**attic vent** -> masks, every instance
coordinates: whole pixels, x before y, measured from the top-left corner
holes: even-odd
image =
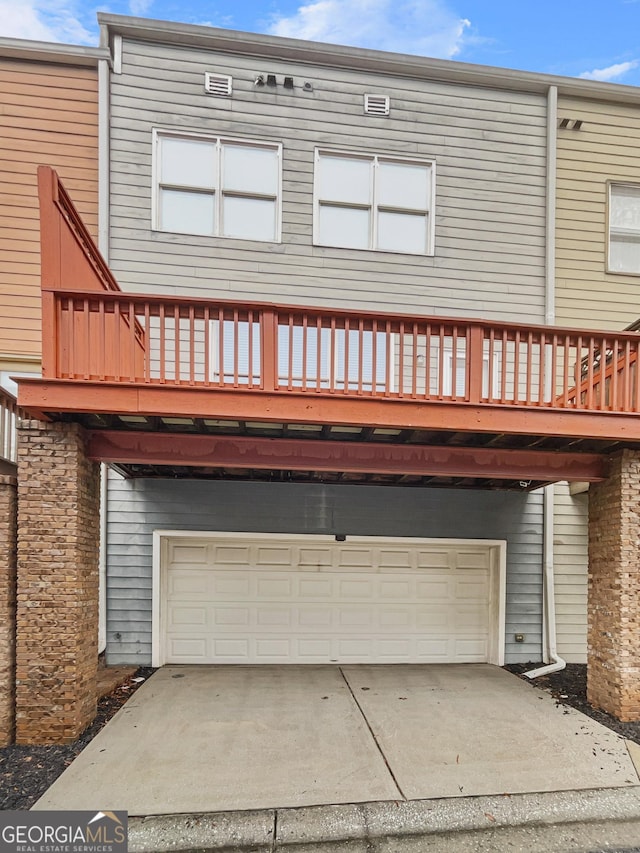
[[[366,94],[364,96],[364,110],[365,114],[382,116],[389,115],[390,107],[390,100],[389,96]]]
[[[230,96],[232,93],[232,77],[227,75],[205,72],[205,91],[210,94],[218,96]]]

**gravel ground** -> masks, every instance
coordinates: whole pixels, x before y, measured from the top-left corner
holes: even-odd
[[[571,706],[627,739],[640,744],[640,722],[622,723],[603,711],[597,710],[588,703],[586,696],[586,665],[578,664],[568,664],[565,669],[549,675],[540,677],[532,681],[522,675],[526,671],[544,665],[539,663],[505,665],[505,669],[522,677],[525,682],[548,691],[556,700],[558,704]]]
[[[0,810],[25,810],[30,808],[62,773],[73,760],[124,704],[143,682],[134,680],[140,678],[145,680],[154,672],[152,668],[143,667],[138,669],[134,676],[107,696],[99,701],[97,717],[76,742],[62,746],[30,746],[14,745],[0,749]]]
[[[108,696],[99,701],[97,718],[75,743],[63,746],[11,746],[0,750],[0,809],[28,810],[128,699],[142,683],[133,679],[140,678],[146,679],[155,671],[150,668],[140,668],[133,677]],[[546,690],[556,699],[557,703],[573,707],[626,738],[640,744],[640,723],[621,723],[611,716],[590,706],[586,698],[586,665],[570,664],[563,670],[531,681],[522,675],[526,671],[540,665],[539,663],[506,665],[505,669],[522,677],[526,683]]]

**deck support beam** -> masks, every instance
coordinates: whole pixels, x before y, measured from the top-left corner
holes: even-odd
[[[595,454],[507,449],[375,443],[351,441],[205,435],[109,430],[89,431],[88,455],[94,460],[109,463],[306,471],[457,477],[466,477],[549,482],[562,480],[595,482],[606,478],[608,470],[606,457]]]

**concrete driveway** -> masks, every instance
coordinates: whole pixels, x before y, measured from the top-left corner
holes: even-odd
[[[366,802],[550,791],[638,785],[639,780],[624,739],[576,711],[558,706],[550,696],[501,669],[487,665],[354,666],[165,666],[141,687],[34,807],[38,809],[125,809],[133,816]]]

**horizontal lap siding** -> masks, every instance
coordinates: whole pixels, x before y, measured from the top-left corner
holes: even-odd
[[[556,315],[558,324],[596,328],[621,329],[640,316],[640,277],[607,273],[607,181],[640,183],[640,159],[637,154],[640,141],[640,107],[561,97],[559,101],[559,116],[584,121],[581,130],[558,130],[557,194]]]
[[[480,316],[541,321],[543,317],[545,134],[545,102],[540,96],[381,76],[235,56],[217,56],[202,50],[124,42],[123,75],[112,75],[111,190],[111,266],[125,290],[296,302],[334,306]],[[283,237],[281,245],[151,232],[152,127],[190,129],[283,143]],[[313,152],[316,146],[436,159],[437,182],[435,258],[316,247],[312,243]],[[232,74],[233,98],[213,98],[202,91],[206,70]],[[391,96],[391,115],[386,118],[363,116],[363,92],[385,92]],[[293,75],[295,91],[253,86],[256,72]],[[313,92],[302,92],[303,81],[312,82]]]
[[[556,267],[556,319],[559,325],[587,328],[621,329],[640,316],[640,276],[607,274],[607,181],[640,182],[640,160],[637,153],[640,140],[640,107],[571,98],[559,97],[559,118],[584,121],[580,131],[559,129],[558,133]],[[570,497],[566,484],[556,486],[554,553],[558,652],[570,662],[585,662],[587,650],[587,553],[588,493]]]
[[[588,567],[587,541],[588,521],[588,493],[582,493],[574,496],[570,495],[568,483],[560,483],[555,486],[554,507],[554,559],[557,647],[559,655],[571,663],[585,663],[587,658],[587,589]]]
[[[97,70],[2,59],[0,63],[0,102],[2,106],[2,128],[0,132],[0,284],[0,355],[40,356],[40,265],[39,222],[36,173],[39,164],[50,165],[57,170],[93,236],[97,235],[98,185],[98,115]]]
[[[109,663],[151,663],[152,534],[155,529],[327,534],[507,539],[507,662],[537,660],[541,659],[542,539],[542,493],[527,494],[375,487],[153,480],[124,480],[111,472],[109,479],[108,539],[108,597],[107,652]],[[525,644],[515,644],[514,633],[525,633]]]

